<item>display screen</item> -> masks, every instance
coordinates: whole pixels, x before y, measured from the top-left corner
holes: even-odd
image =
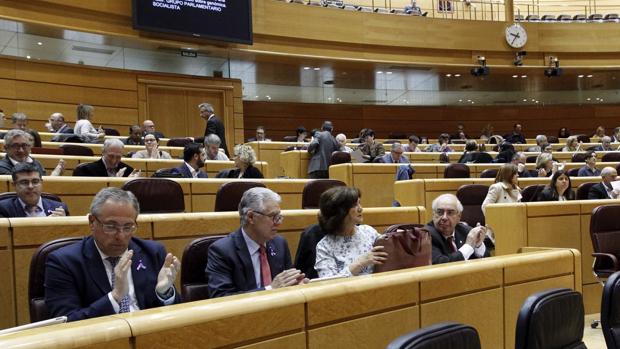
[[[135,29],[174,33],[231,42],[252,44],[252,29],[251,0],[133,0],[133,24]]]

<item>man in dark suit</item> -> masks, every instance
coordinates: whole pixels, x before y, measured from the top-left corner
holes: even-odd
[[[171,170],[172,173],[177,173],[181,174],[183,178],[208,178],[208,175],[202,170],[204,166],[206,154],[204,150],[204,145],[197,143],[188,143],[184,148],[184,164]]]
[[[617,170],[612,167],[606,167],[602,169],[601,174],[602,182],[594,185],[590,187],[588,194],[588,199],[616,199],[619,197],[620,191],[612,187],[611,182],[615,181],[617,176]]]
[[[88,217],[91,235],[76,243],[62,248],[50,254],[47,261],[45,275],[45,302],[52,316],[66,316],[71,321],[151,308],[180,302],[180,298],[174,287],[174,281],[181,264],[176,257],[166,252],[163,246],[157,242],[135,238],[133,234],[137,228],[136,219],[139,212],[139,205],[133,193],[110,187],[102,189],[93,200]]]
[[[32,163],[36,167],[38,172],[43,176],[46,175],[45,169],[43,167],[38,161],[30,157],[30,151],[33,144],[33,139],[31,135],[22,130],[14,129],[7,132],[4,138],[5,142],[4,148],[6,152],[6,156],[0,160],[0,175],[8,175],[12,174],[13,169],[16,164],[24,162]],[[63,168],[65,163],[61,160]],[[61,164],[59,161],[59,167]]]
[[[239,205],[239,212],[241,220],[241,226],[238,230],[219,240],[209,247],[208,260],[206,268],[209,296],[213,298],[241,293],[284,287],[308,282],[305,275],[298,270],[293,268],[289,249],[285,239],[277,235],[277,227],[284,221],[279,208],[280,196],[267,188],[251,188],[245,192]]]
[[[308,151],[312,156],[308,165],[308,174],[310,179],[329,178],[329,166],[332,153],[340,149],[340,145],[331,134],[333,127],[331,121],[325,121],[322,126],[321,131],[315,133],[308,147]]]
[[[205,137],[211,134],[216,134],[220,138],[221,142],[221,146],[224,150],[225,154],[230,157],[230,155],[227,149],[227,145],[225,137],[225,128],[223,122],[215,115],[213,106],[208,103],[202,103],[197,107],[199,107],[200,117],[207,121],[206,127],[204,135]]]
[[[14,166],[12,174],[12,183],[15,188],[16,194],[16,198],[8,198],[0,201],[0,217],[6,218],[17,217],[35,217],[58,216],[64,216],[69,215],[68,208],[64,203],[44,198],[41,197],[42,187],[42,178],[36,166],[31,163],[23,162]]]
[[[120,161],[123,153],[124,143],[118,139],[106,139],[103,146],[102,155],[101,159],[76,168],[73,173],[74,176],[112,177],[135,177],[139,175],[139,172],[135,172],[132,167]]]
[[[430,232],[432,239],[432,264],[437,264],[486,257],[490,255],[484,243],[487,231],[485,226],[479,226],[472,228],[467,225],[460,222],[463,207],[454,194],[442,194],[432,202],[433,220],[424,227]]]
[[[69,136],[74,134],[73,129],[69,127],[69,125],[65,123],[65,120],[63,114],[57,112],[52,114],[51,113],[49,120],[50,126],[54,132],[54,136],[52,137],[51,141],[56,142],[64,142]]]
[[[526,140],[522,132],[522,125],[519,123],[515,123],[517,124],[514,124],[512,133],[511,133],[504,135],[504,140],[511,143],[512,144],[525,144]]]
[[[158,138],[166,138],[163,133],[156,131],[154,122],[151,120],[145,120],[143,123],[143,136],[144,136],[148,133],[152,133]]]

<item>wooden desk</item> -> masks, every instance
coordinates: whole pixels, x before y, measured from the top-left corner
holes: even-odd
[[[7,297],[11,302],[10,306],[0,308],[0,319],[7,319],[6,324],[23,324],[29,322],[28,301],[28,273],[31,257],[37,247],[46,242],[63,237],[83,236],[90,233],[86,216],[76,217],[13,218],[4,221],[5,231],[12,236],[12,240],[6,240],[7,247],[2,251],[2,220],[0,220],[0,263],[5,259],[10,263],[2,265],[8,270],[0,275],[0,304],[7,301],[2,297]],[[237,212],[211,213],[147,214],[138,216],[138,229],[135,234],[141,238],[157,240],[163,244],[167,250],[180,258],[186,245],[194,239],[208,235],[226,234],[239,228],[239,217]],[[364,209],[364,222],[381,231],[394,223],[423,223],[422,219],[425,215],[424,208],[413,207]],[[305,228],[316,223],[318,210],[283,210],[282,213],[285,218],[277,231],[287,240],[293,259],[296,253],[300,235]],[[11,290],[4,290],[8,286]],[[13,314],[17,308],[17,315]],[[9,262],[14,261],[14,266]],[[178,276],[177,283],[181,280]]]
[[[552,287],[565,287],[581,291],[580,256],[579,251],[567,249],[555,249],[432,266],[322,282],[182,304],[111,316],[14,334],[3,338],[4,347],[39,348],[54,344],[69,348],[86,346],[126,348],[127,340],[135,349],[148,348],[206,348],[239,347],[256,349],[263,348],[383,348],[395,338],[421,327],[444,321],[455,321],[470,324],[478,330],[483,348],[514,348],[515,320],[522,303],[530,294]],[[98,325],[96,332],[88,332],[93,325]],[[47,333],[49,340],[43,342],[42,333]]]
[[[560,202],[541,202],[506,204],[493,204],[486,207],[486,223],[494,229],[496,236],[496,255],[507,255],[526,247],[569,247],[577,249],[582,253],[583,294],[586,313],[600,312],[600,305],[602,286],[597,282],[592,273],[592,245],[589,230],[590,219],[592,210],[597,206],[614,203],[619,204],[620,200],[584,200],[580,201]]]

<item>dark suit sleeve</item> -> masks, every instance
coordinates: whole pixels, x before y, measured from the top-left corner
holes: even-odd
[[[258,291],[264,288],[257,288],[252,290],[244,291],[237,288],[233,279],[234,269],[238,268],[230,258],[224,248],[215,242],[208,250],[208,257],[206,270],[206,274],[208,282],[208,289],[209,297],[213,298],[248,292]]]
[[[596,184],[591,187],[588,193],[588,198],[589,200],[596,199],[602,199],[607,198],[600,195],[603,193],[601,193],[599,184]]]
[[[63,263],[61,258],[56,255],[56,252],[49,255],[46,265],[45,278],[45,302],[51,316],[55,317],[62,316],[67,316],[69,321],[73,321],[102,316],[115,314],[113,307],[109,300],[107,293],[89,305],[84,306],[81,303],[81,297],[76,286],[77,281],[70,272],[71,268]]]
[[[432,250],[432,264],[438,264],[459,261],[463,261],[464,258],[461,252],[457,251],[453,253],[444,253],[442,248],[436,244],[435,240],[433,237]]]
[[[205,136],[211,134],[217,134],[217,128],[216,123],[213,119],[207,121],[207,125],[206,132]]]

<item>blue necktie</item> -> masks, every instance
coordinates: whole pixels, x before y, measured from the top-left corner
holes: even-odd
[[[112,289],[114,288],[115,280],[115,273],[114,269],[120,260],[121,257],[107,257],[107,260],[111,263],[112,267],[111,278],[111,285]],[[129,304],[129,297],[130,296],[126,295],[121,300],[119,305],[120,305],[119,313],[125,313],[130,311]]]

